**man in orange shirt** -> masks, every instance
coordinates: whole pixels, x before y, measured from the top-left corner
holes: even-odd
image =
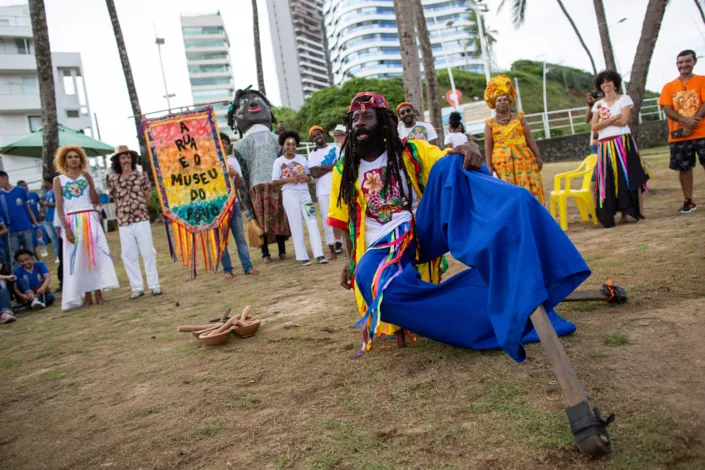
[[[693,169],[696,165],[696,153],[701,164],[705,169],[705,120],[701,120],[705,115],[705,76],[699,76],[692,73],[697,60],[695,51],[685,50],[678,54],[676,64],[680,74],[678,78],[664,86],[659,100],[659,104],[668,118],[670,153],[670,169],[679,171],[680,183],[685,200],[680,212],[684,214],[696,211],[696,205],[693,200]]]

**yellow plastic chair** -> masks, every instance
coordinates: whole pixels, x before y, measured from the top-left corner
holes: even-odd
[[[574,198],[581,215],[583,221],[588,223],[588,212],[592,217],[593,222],[596,226],[598,223],[595,210],[593,194],[590,187],[593,172],[597,162],[597,155],[591,154],[586,158],[576,170],[562,173],[555,175],[554,180],[554,189],[550,194],[550,213],[556,219],[556,202],[558,205],[560,227],[565,231],[568,227],[567,210],[567,198],[570,197]],[[571,188],[571,180],[582,177],[582,183],[581,188],[576,190]],[[564,188],[561,187],[561,180],[565,179]]]

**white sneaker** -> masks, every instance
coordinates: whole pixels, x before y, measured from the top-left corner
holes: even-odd
[[[136,299],[145,295],[143,291],[133,291],[130,298],[131,300]]]
[[[153,296],[157,296],[162,295],[162,291],[161,288],[154,288],[156,289],[152,289],[151,292]]]
[[[31,305],[31,309],[33,309],[33,310],[46,308],[46,305],[37,298],[36,298],[32,300]]]
[[[55,261],[55,264],[60,264],[60,259],[57,258]]]

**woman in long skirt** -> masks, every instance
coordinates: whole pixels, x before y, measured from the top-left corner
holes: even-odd
[[[593,110],[592,130],[598,133],[598,143],[595,193],[597,218],[605,228],[615,227],[614,215],[619,211],[622,215],[619,223],[627,222],[629,216],[637,220],[644,219],[643,206],[643,192],[648,178],[644,166],[628,124],[633,101],[628,95],[618,94],[622,80],[616,71],[606,70],[596,76],[594,82],[595,88],[603,91],[605,97],[594,103]]]
[[[120,287],[117,278],[107,242],[95,207],[98,203],[98,197],[92,177],[87,172],[88,162],[85,152],[81,147],[70,145],[59,148],[55,158],[55,166],[60,175],[54,179],[54,189],[56,200],[56,214],[59,218],[62,227],[63,249],[63,272],[62,311],[93,304],[92,294],[94,291],[96,304],[105,304],[101,291]]]

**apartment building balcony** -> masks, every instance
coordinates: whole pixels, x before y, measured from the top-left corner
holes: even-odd
[[[189,71],[189,78],[192,79],[218,78],[232,78],[231,71],[227,71],[207,72],[195,72]]]
[[[31,94],[13,93],[4,87],[0,91],[0,111],[5,112],[37,111],[41,111],[41,102],[39,94]]]
[[[210,53],[227,53],[229,49],[225,44],[217,46],[197,47],[186,48],[187,59],[189,54],[193,55],[197,54]]]
[[[25,38],[29,39],[33,37],[33,35],[29,18],[30,17],[22,16],[0,15],[0,37],[19,38]]]
[[[0,53],[0,68],[4,71],[15,71],[17,72],[36,71],[37,69],[35,56],[31,54],[4,53]]]

